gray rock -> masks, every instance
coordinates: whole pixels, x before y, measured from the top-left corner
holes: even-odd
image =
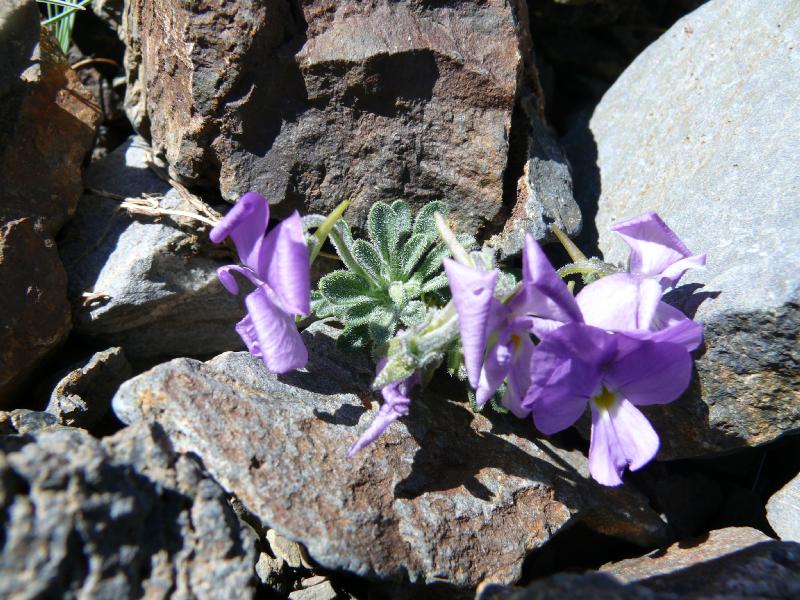
[[[166,40],[160,17],[145,0],[130,1],[120,35],[127,45],[126,65],[129,81],[126,102],[129,117],[139,131],[151,137],[156,153],[165,157],[177,177],[219,185],[222,195],[231,202],[250,189],[260,192],[286,214],[293,208],[326,214],[344,198],[352,200],[348,216],[361,226],[371,205],[378,200],[408,199],[417,207],[433,199],[448,200],[456,226],[472,234],[496,233],[511,211],[523,215],[520,225],[539,220],[542,202],[550,215],[549,199],[530,198],[534,192],[513,190],[525,161],[509,165],[513,138],[523,154],[528,147],[528,136],[538,134],[523,121],[516,136],[511,132],[516,99],[530,96],[537,87],[525,1],[419,2],[412,0],[374,2],[310,0],[295,7],[284,2],[244,0],[197,5],[171,0],[163,7],[174,23]],[[530,171],[522,186],[540,174]],[[504,179],[510,179],[510,188],[504,199]],[[510,165],[520,173],[506,173]],[[547,178],[541,186],[552,188]]]
[[[60,243],[62,258],[69,277],[69,296],[74,305],[79,306],[74,327],[77,332],[123,347],[130,359],[174,355],[208,355],[228,349],[243,348],[243,343],[232,327],[245,313],[242,301],[226,292],[216,278],[216,268],[236,258],[208,245],[205,233],[180,226],[168,217],[158,222],[149,217],[134,218],[120,211],[119,200],[87,194],[82,199],[76,216],[66,229]],[[164,208],[192,210],[176,191],[169,188],[145,166],[150,152],[140,139],[133,139],[94,165],[87,176],[87,183],[97,191],[120,197],[167,193],[161,203]],[[97,301],[85,302],[85,294],[95,294]],[[212,258],[213,253],[226,257],[227,261]]]
[[[324,330],[313,329],[305,334],[311,360],[307,369],[278,377],[268,374],[259,361],[246,353],[225,353],[206,363],[181,358],[161,365],[123,384],[113,401],[114,411],[125,422],[145,421],[159,423],[179,451],[197,454],[216,479],[255,515],[284,536],[305,545],[312,559],[324,567],[349,570],[359,575],[413,582],[439,582],[468,588],[487,578],[506,583],[518,579],[524,556],[567,526],[581,521],[594,529],[651,547],[664,541],[664,524],[640,494],[630,487],[606,489],[589,480],[587,460],[580,452],[563,450],[534,436],[532,424],[509,416],[473,414],[467,405],[428,395],[414,402],[410,416],[389,428],[377,443],[350,460],[345,453],[374,416],[375,409],[367,410],[372,369],[358,364],[358,355],[340,354]]]
[[[32,0],[5,0],[0,8],[0,56],[5,57],[0,67],[0,106],[7,109],[10,105],[5,104],[9,93],[18,91],[21,86],[20,75],[28,66],[33,51],[39,39],[39,14],[36,3]],[[4,123],[0,128],[7,126],[12,124]]]
[[[712,0],[678,22],[636,59],[607,93],[591,118],[590,127],[596,146],[601,192],[596,222],[601,250],[612,262],[626,259],[626,246],[608,229],[613,222],[651,210],[657,211],[692,251],[708,253],[707,270],[690,272],[669,300],[705,324],[706,342],[697,362],[697,380],[689,393],[676,403],[646,411],[662,437],[661,459],[696,456],[763,444],[800,428],[800,356],[797,341],[800,330],[800,213],[791,206],[800,189],[800,174],[792,157],[800,155],[800,113],[794,100],[800,92],[800,4],[791,0],[777,0],[767,10],[756,0],[736,2]]]
[[[565,598],[613,600],[634,599],[638,600],[733,599],[757,598],[767,600],[788,600],[799,597],[800,591],[800,544],[774,541],[757,531],[746,528],[730,528],[709,533],[707,539],[687,540],[650,555],[604,566],[600,572],[582,575],[558,575],[538,581],[524,589],[487,586],[479,593],[478,600],[544,600]]]
[[[52,393],[45,411],[54,415],[61,424],[89,429],[104,417],[111,405],[111,400],[119,385],[131,377],[132,369],[121,347],[113,347],[95,354],[84,364],[74,369],[59,381]]]
[[[4,435],[17,433],[22,434],[37,432],[59,426],[57,418],[55,415],[45,412],[35,411],[27,409],[16,409],[11,411],[0,411],[0,434]]]
[[[291,600],[335,600],[338,596],[330,581],[325,580],[312,586],[289,593],[288,598]]]
[[[766,508],[768,521],[775,532],[784,541],[800,542],[800,475],[797,475],[780,490],[773,495],[769,500]]]
[[[19,436],[0,436],[0,515],[5,540],[0,551],[0,594],[5,598],[59,597],[112,599],[132,597],[157,598],[251,598],[253,593],[251,582],[255,559],[253,534],[238,522],[220,487],[206,476],[193,458],[175,454],[158,427],[140,424],[99,442],[80,429],[60,427]]]
[[[292,579],[291,574],[291,570],[283,559],[271,556],[263,551],[260,555],[255,567],[257,576],[262,584],[271,590],[273,593],[286,595],[291,588]]]

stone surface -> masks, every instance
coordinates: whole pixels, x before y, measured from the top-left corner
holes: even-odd
[[[330,581],[325,580],[325,581],[309,587],[292,592],[287,596],[291,600],[335,600],[338,596]]]
[[[780,490],[773,495],[769,500],[766,507],[769,524],[782,540],[787,541],[800,542],[800,475],[797,475]]]
[[[647,600],[716,599],[743,599],[748,598],[789,600],[797,597],[800,592],[800,544],[774,541],[756,530],[745,528],[732,528],[711,532],[706,539],[688,540],[648,556],[605,565],[600,572],[583,575],[558,575],[538,581],[524,589],[487,586],[478,594],[478,600],[539,600],[563,598],[588,598],[606,600],[626,599]]]
[[[67,337],[71,323],[70,309],[66,295],[67,281],[53,240],[44,241],[36,231],[30,219],[20,219],[0,225],[0,305],[4,314],[0,322],[0,408],[12,402],[15,390],[50,351]]]
[[[128,2],[121,34],[126,43],[127,111],[136,128],[153,142],[156,153],[164,156],[177,177],[219,185],[223,196],[232,201],[248,190],[258,190],[286,215],[293,207],[326,214],[344,198],[353,200],[348,215],[361,226],[373,201],[406,198],[417,206],[434,199],[448,200],[455,224],[473,234],[497,232],[516,202],[515,183],[520,174],[508,174],[512,121],[516,100],[536,93],[526,2],[494,0],[484,2],[348,1],[313,0],[297,4],[243,0],[194,4],[169,0]],[[530,131],[524,122],[517,138],[524,153]],[[504,199],[504,179],[512,181]],[[164,18],[173,25],[165,31]]]
[[[508,416],[473,414],[467,405],[428,395],[415,402],[408,418],[390,428],[375,444],[351,460],[345,453],[374,416],[376,409],[366,410],[373,367],[358,362],[361,355],[340,354],[325,327],[314,328],[305,334],[311,360],[307,369],[278,377],[266,373],[261,362],[246,353],[225,353],[206,363],[178,358],[126,382],[112,401],[117,416],[128,423],[143,420],[160,424],[179,451],[196,453],[216,479],[262,521],[288,538],[304,543],[312,559],[324,567],[348,570],[364,576],[416,582],[442,582],[467,588],[486,578],[509,583],[519,577],[523,557],[564,527],[577,522],[651,547],[664,540],[664,524],[632,487],[606,489],[589,480],[587,460],[580,452],[563,450],[534,437],[531,424]]]
[[[84,364],[78,366],[61,379],[51,394],[50,399],[45,411],[54,415],[61,424],[89,429],[103,418],[110,408],[113,395],[121,384],[133,375],[132,368],[121,347],[113,347],[95,354]]]
[[[33,0],[5,0],[0,8],[0,55],[5,58],[0,66],[0,107],[15,111],[10,114],[15,114],[17,103],[10,96],[15,95],[23,85],[20,76],[29,63],[33,51],[39,39],[39,14],[36,4]],[[0,127],[0,140],[4,134],[4,128],[13,124],[4,119],[3,123]]]
[[[636,59],[600,102],[589,124],[597,148],[585,147],[584,153],[596,152],[600,192],[596,223],[602,252],[613,262],[626,259],[625,245],[608,228],[615,221],[655,209],[693,251],[708,253],[707,270],[690,272],[669,300],[705,324],[706,342],[697,362],[697,378],[691,390],[680,401],[646,411],[662,437],[661,459],[696,456],[763,444],[800,428],[800,356],[797,340],[800,329],[800,214],[791,204],[800,191],[800,174],[792,158],[800,154],[800,114],[794,101],[800,91],[800,5],[790,0],[778,0],[766,12],[757,0],[737,2],[711,0],[676,24]],[[583,198],[590,215],[592,198]]]
[[[741,527],[718,530],[710,532],[707,537],[678,542],[665,550],[658,550],[647,556],[606,564],[600,570],[613,575],[619,580],[626,583],[639,581],[676,572],[685,568],[715,560],[762,542],[769,542],[770,538],[758,530]]]
[[[46,237],[55,235],[73,213],[82,190],[81,165],[92,144],[101,113],[87,90],[82,86],[49,32],[43,30],[39,46],[21,77],[22,85],[15,87],[9,106],[3,101],[3,107],[13,111],[4,114],[3,124],[0,128],[0,188],[2,195],[0,206],[0,222],[29,217]]]
[[[192,210],[179,195],[147,168],[149,150],[140,139],[133,139],[91,167],[87,176],[87,186],[95,193],[83,196],[75,217],[65,230],[60,243],[61,253],[69,278],[69,296],[77,311],[75,331],[123,347],[130,359],[170,355],[210,355],[224,350],[240,348],[244,345],[232,327],[245,313],[242,300],[226,292],[216,278],[216,268],[235,259],[206,241],[206,233],[180,226],[170,218],[132,217],[119,210],[119,198],[140,196],[144,194],[166,195],[160,204],[166,208]],[[96,301],[84,302],[85,294],[95,294]],[[224,256],[225,260],[213,258],[214,254]]]
[[[254,541],[252,532],[239,523],[220,487],[205,475],[194,459],[174,453],[159,427],[138,424],[100,442],[79,429],[60,426],[25,435],[0,436],[0,518],[4,535],[0,556],[0,595],[6,598],[58,597],[65,598],[250,598],[253,594]]]

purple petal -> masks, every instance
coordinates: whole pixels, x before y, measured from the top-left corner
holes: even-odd
[[[511,301],[509,307],[513,314],[527,314],[535,316],[541,319],[553,321],[558,324],[570,322],[581,322],[583,319],[575,299],[563,281],[553,268],[537,242],[529,233],[526,237],[523,253],[523,284],[519,291]]]
[[[523,405],[525,397],[530,387],[531,377],[530,369],[532,354],[534,350],[534,345],[526,331],[520,338],[519,346],[515,346],[512,363],[507,378],[507,387],[501,404],[519,418],[525,418],[531,413],[530,409]]]
[[[663,288],[674,287],[687,270],[691,268],[700,268],[705,266],[706,260],[706,254],[687,257],[672,264],[665,269],[661,274],[660,283]]]
[[[238,295],[239,291],[239,286],[231,272],[238,272],[252,282],[254,286],[258,287],[264,284],[250,269],[237,265],[227,265],[217,269],[217,274],[218,278],[222,284],[231,294]]]
[[[481,370],[479,384],[476,389],[476,405],[481,408],[492,396],[502,383],[508,374],[512,357],[512,350],[509,346],[509,340],[507,339],[502,342],[498,341],[494,346],[490,348],[487,354],[486,359]]]
[[[621,475],[627,466],[632,470],[637,470],[646,464],[657,454],[659,447],[659,438],[647,419],[635,406],[623,399],[618,399],[608,410],[599,408],[592,402],[592,420],[591,441],[589,455],[589,470],[593,478],[603,485],[616,486],[622,483]]]
[[[624,331],[648,330],[662,296],[662,289],[658,282],[653,279],[622,273],[604,277],[583,288],[575,298],[587,324],[610,331]]]
[[[448,278],[453,300],[458,314],[465,365],[470,383],[473,388],[478,388],[488,333],[488,322],[493,303],[493,294],[498,274],[496,270],[486,272],[477,270],[460,264],[450,259],[444,259],[444,265]]]
[[[259,260],[261,247],[269,218],[269,207],[267,202],[260,194],[249,192],[244,194],[215,227],[210,231],[209,236],[212,242],[220,243],[227,237],[231,237],[237,250],[241,262],[259,274]]]
[[[656,310],[651,326],[652,331],[646,333],[646,338],[655,341],[676,343],[683,346],[689,351],[696,349],[703,342],[703,326],[690,319],[679,310],[661,301]]]
[[[281,373],[304,367],[308,358],[307,352],[292,316],[280,308],[274,295],[267,286],[261,286],[244,298],[249,314],[235,327],[253,355],[261,358],[270,372]]]
[[[677,281],[681,274],[692,265],[679,268],[680,272],[676,277],[673,271],[668,276],[665,272],[675,263],[691,256],[691,252],[657,214],[651,212],[615,225],[611,229],[618,233],[631,248],[630,263],[630,272],[659,278],[663,275],[669,280]]]
[[[259,263],[261,270],[256,272],[265,279],[276,293],[287,311],[296,315],[306,315],[310,313],[310,257],[303,233],[302,222],[296,210],[290,216],[278,225],[267,235],[262,248]]]
[[[608,389],[627,399],[633,404],[642,405],[669,403],[679,397],[686,389],[690,383],[692,371],[692,359],[685,347],[672,343],[638,340],[638,347],[606,366],[602,373],[602,378]]]
[[[616,341],[613,335],[601,330],[576,323],[562,326],[542,340],[532,353],[531,362],[531,386],[523,402],[524,407],[532,410],[534,421],[538,429],[546,434],[556,433],[572,425],[580,416],[590,398],[600,391],[600,376],[599,367],[615,355]]]
[[[384,402],[369,427],[352,446],[347,453],[349,458],[377,439],[386,429],[392,423],[400,417],[408,414],[410,401],[409,395],[411,388],[419,382],[419,377],[417,373],[400,382],[388,385],[381,390]],[[383,359],[378,366],[378,373],[385,365],[387,360]]]

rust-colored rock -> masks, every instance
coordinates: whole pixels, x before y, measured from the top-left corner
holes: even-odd
[[[504,205],[503,190],[511,144],[512,113],[520,96],[531,97],[536,89],[526,3],[519,1],[456,2],[319,0],[291,3],[276,0],[188,3],[171,0],[130,0],[120,32],[127,45],[126,64],[129,82],[126,106],[132,122],[183,179],[219,185],[223,196],[232,201],[248,189],[261,192],[284,213],[294,208],[325,213],[346,197],[352,200],[349,215],[360,223],[373,201],[405,198],[418,205],[437,198],[449,201],[456,225],[476,235],[498,230],[517,198],[512,190]],[[522,155],[526,150],[527,126],[518,138]]]
[[[66,293],[66,275],[59,258],[55,243],[51,240],[44,241],[34,229],[31,219],[20,219],[0,226],[0,304],[3,313],[0,321],[0,406],[7,404],[13,390],[47,353],[67,336],[71,323],[70,309]]]
[[[0,189],[3,195],[0,205],[0,222],[21,218],[30,218],[38,231],[47,236],[54,236],[73,213],[82,190],[81,165],[92,144],[101,113],[92,96],[81,84],[48,31],[43,31],[38,49],[30,66],[22,75],[23,84],[16,92],[18,113],[2,116],[16,125],[8,129],[3,129],[0,138]]]
[[[325,567],[349,570],[364,576],[471,587],[486,579],[507,583],[518,579],[525,554],[546,542],[561,529],[580,521],[607,534],[620,536],[647,546],[663,542],[664,524],[640,494],[629,486],[609,490],[589,480],[586,456],[535,438],[533,424],[505,415],[472,413],[467,404],[429,395],[415,401],[409,416],[393,426],[374,444],[350,460],[345,453],[375,415],[363,407],[373,370],[352,355],[341,355],[323,330],[305,334],[311,360],[306,370],[278,377],[266,373],[261,362],[246,353],[225,353],[206,363],[178,358],[124,383],[112,402],[116,415],[128,423],[140,420],[159,423],[179,451],[196,453],[216,479],[251,511],[279,533],[306,546],[311,557]]]

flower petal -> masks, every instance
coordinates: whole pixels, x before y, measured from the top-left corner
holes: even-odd
[[[563,326],[547,336],[532,352],[531,363],[531,382],[529,390],[521,405],[527,409],[531,409],[536,427],[545,434],[552,434],[571,426],[580,416],[590,398],[600,391],[600,366],[615,355],[616,342],[613,335],[602,330],[575,323]]]
[[[410,401],[409,395],[412,387],[419,382],[419,375],[416,373],[405,380],[388,385],[381,390],[384,402],[369,427],[352,446],[347,453],[349,458],[377,439],[386,429],[392,423],[400,417],[408,414]],[[387,361],[383,359],[378,366],[378,372],[384,367]]]
[[[521,338],[520,344],[515,349],[512,361],[507,378],[507,387],[501,404],[519,418],[526,418],[531,412],[530,408],[523,405],[526,394],[530,387],[531,377],[530,371],[531,359],[535,346],[526,332]]]
[[[490,271],[480,271],[460,264],[450,259],[444,259],[444,266],[447,273],[453,300],[458,314],[465,365],[470,383],[473,388],[478,388],[488,333],[488,322],[493,303],[493,294],[498,274],[496,270]]]
[[[627,331],[648,330],[662,296],[662,288],[654,279],[623,273],[619,273],[604,277],[583,288],[576,298],[586,324],[611,331],[623,332]]]
[[[633,404],[642,405],[669,403],[679,397],[686,389],[690,383],[692,371],[692,359],[685,347],[674,343],[638,340],[638,347],[629,351],[621,358],[606,366],[602,374],[603,381],[609,389],[627,399]]]
[[[269,371],[275,373],[283,373],[306,366],[308,358],[307,352],[292,316],[281,309],[276,298],[266,285],[258,288],[244,299],[249,314],[236,327],[252,354],[262,359]]]
[[[296,210],[290,216],[279,224],[266,236],[259,261],[260,270],[256,272],[265,279],[276,293],[287,311],[296,315],[306,315],[310,313],[310,257],[303,233],[302,222]]]
[[[213,243],[220,243],[227,237],[231,237],[237,250],[241,262],[259,274],[259,259],[264,236],[269,218],[269,207],[265,198],[255,192],[246,192],[210,232],[209,237]]]
[[[656,310],[651,326],[652,331],[648,332],[647,339],[654,341],[669,342],[682,345],[689,351],[696,349],[703,342],[703,326],[689,318],[679,310],[661,301]]]
[[[660,277],[672,265],[692,255],[690,251],[670,228],[663,221],[656,213],[651,212],[614,225],[611,229],[619,234],[631,248],[630,263],[630,269],[632,273]]]
[[[706,260],[706,254],[696,255],[687,257],[672,264],[663,271],[660,279],[660,283],[665,289],[669,287],[674,287],[680,278],[684,275],[686,271],[692,268],[701,268],[705,266]]]
[[[614,486],[622,484],[621,474],[628,465],[631,470],[637,470],[649,462],[657,454],[659,447],[659,439],[646,417],[634,406],[624,399],[619,399],[608,409],[600,409],[592,402],[592,425],[589,458],[589,472],[595,480],[604,485]]]
[[[248,279],[254,286],[258,287],[264,284],[250,269],[237,265],[225,265],[217,269],[217,274],[218,278],[222,284],[231,294],[238,295],[239,291],[239,287],[232,272],[239,273]]]
[[[523,253],[523,284],[519,291],[508,304],[513,314],[528,314],[560,324],[570,322],[581,322],[583,318],[575,299],[561,278],[551,265],[538,243],[537,243],[529,233],[526,237]]]
[[[476,389],[476,404],[479,408],[486,403],[500,386],[508,374],[512,357],[512,350],[509,346],[509,341],[506,336],[505,341],[498,341],[488,352],[481,371],[479,383]]]

